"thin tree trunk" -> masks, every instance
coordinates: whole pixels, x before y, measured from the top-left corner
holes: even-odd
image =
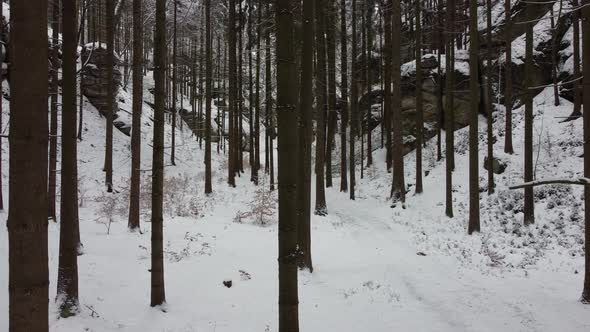
[[[346,0],[341,0],[340,4],[341,44],[341,93],[340,112],[341,116],[340,139],[341,146],[340,151],[341,156],[340,165],[340,191],[345,193],[348,189],[347,174],[347,157],[346,153],[347,145],[346,130],[347,130],[349,106],[348,101],[348,59],[347,38],[348,36],[346,20]]]
[[[469,128],[469,217],[468,234],[480,231],[479,200],[479,177],[478,122],[479,96],[478,65],[479,39],[477,25],[477,0],[469,0],[469,30],[470,34],[469,53],[470,57],[469,66],[470,109],[469,120],[470,125]]]
[[[251,172],[250,181],[254,183],[256,178],[255,169],[256,169],[254,153],[254,137],[255,133],[254,126],[254,107],[255,109],[253,74],[253,61],[252,57],[253,35],[253,0],[248,0],[247,4],[248,12],[248,40],[247,44],[248,66],[248,90],[249,106],[248,104],[249,116],[248,122],[249,126],[249,161]]]
[[[106,110],[107,114],[106,129],[105,168],[104,169],[106,174],[105,183],[109,193],[113,191],[113,125],[115,101],[114,90],[115,90],[114,83],[114,12],[113,1],[106,1],[106,19],[107,41],[107,101]]]
[[[445,56],[446,102],[444,114],[445,138],[446,152],[445,150],[446,194],[445,213],[447,217],[453,218],[452,180],[454,165],[454,107],[453,103],[454,87],[454,45],[455,37],[453,33],[454,27],[452,20],[453,16],[454,0],[449,0],[447,4],[447,17],[445,31],[445,43],[447,48]]]
[[[58,103],[59,89],[58,85],[59,63],[59,38],[60,16],[60,0],[52,0],[52,57],[50,76],[51,80],[50,89],[50,112],[49,155],[48,202],[48,218],[57,221],[56,216],[57,166],[57,151],[58,129]]]
[[[316,33],[315,37],[316,41],[316,80],[315,84],[316,90],[316,148],[315,163],[316,185],[316,191],[315,214],[322,216],[327,214],[327,208],[325,194],[324,162],[325,160],[325,131],[327,99],[326,86],[326,58],[324,12],[324,0],[315,0],[316,29]]]
[[[506,117],[505,128],[505,135],[504,152],[510,154],[514,153],[512,141],[512,107],[513,103],[512,96],[512,84],[513,86],[512,77],[512,40],[511,29],[512,25],[511,10],[511,5],[510,1],[505,1],[505,37],[506,51],[505,74],[505,92],[504,96],[505,100]]]
[[[585,272],[584,287],[582,295],[582,301],[587,304],[590,304],[590,185],[585,185],[584,190],[585,220]],[[583,54],[583,64],[582,68],[590,68],[590,43],[590,1],[584,0],[582,5],[586,6],[582,10],[582,32],[583,34],[582,49],[586,50]],[[585,111],[584,116],[584,176],[590,179],[590,116]],[[583,101],[585,106],[590,105],[590,79],[583,79]]]
[[[313,269],[311,251],[311,226],[310,222],[311,216],[311,147],[313,131],[312,119],[313,111],[313,65],[314,43],[314,10],[315,0],[303,0],[303,29],[301,37],[302,41],[301,60],[301,71],[299,123],[298,129],[299,139],[299,151],[297,185],[297,208],[299,220],[298,225],[298,242],[301,255],[299,262],[300,269],[308,269],[311,273]],[[346,169],[344,169],[345,176],[346,178]]]
[[[298,303],[298,287],[297,256],[299,251],[297,237],[297,196],[298,156],[292,152],[297,150],[298,140],[298,128],[292,125],[297,122],[297,114],[295,109],[297,101],[296,79],[295,53],[293,35],[293,23],[292,0],[277,0],[276,30],[277,74],[277,115],[279,135],[278,136],[278,160],[279,202],[278,216],[279,220],[279,252],[278,256],[279,274],[279,332],[299,332]]]
[[[255,90],[256,88],[255,97],[255,112],[254,135],[254,153],[255,161],[254,182],[257,186],[259,181],[260,159],[260,113],[261,109],[260,102],[260,80],[261,42],[261,30],[262,8],[262,0],[257,0],[257,13],[256,36],[256,67]]]
[[[237,147],[237,154],[236,158],[237,162],[237,166],[236,170],[239,177],[243,170],[243,146],[242,142],[243,134],[243,46],[243,10],[242,1],[238,0],[238,24],[239,28],[237,29],[238,39],[237,52],[238,50],[237,75],[238,75],[237,82],[237,111],[238,109],[237,118],[237,141],[236,139]]]
[[[62,116],[62,142],[60,220],[59,256],[57,290],[57,300],[61,317],[68,317],[74,315],[79,311],[78,304],[78,265],[77,261],[79,240],[78,211],[77,147],[76,126],[77,115],[76,74],[77,42],[77,0],[62,0],[63,75]]]
[[[574,119],[582,116],[581,109],[582,96],[580,92],[580,82],[579,80],[581,76],[580,69],[580,25],[580,10],[575,10],[572,15],[573,35],[573,76],[574,106],[573,111],[570,118]],[[572,6],[576,9],[579,5],[578,0],[572,0]]]
[[[48,307],[49,287],[47,222],[48,202],[47,190],[48,170],[48,116],[38,116],[46,113],[48,106],[48,87],[47,0],[35,0],[33,1],[11,1],[10,26],[10,52],[11,64],[9,68],[11,80],[9,157],[9,213],[7,222],[8,238],[8,283],[9,303],[8,326],[10,332],[48,332]]]
[[[551,61],[553,86],[554,98],[554,105],[559,107],[559,91],[557,82],[558,78],[557,67],[557,38],[555,22],[553,6],[552,5],[550,12],[551,36],[552,45],[551,50]],[[560,3],[561,5],[561,0]]]
[[[423,128],[423,105],[422,86],[423,82],[422,63],[422,43],[421,10],[421,0],[415,0],[416,37],[416,47],[415,51],[416,67],[416,183],[415,194],[423,193],[422,174],[422,162]]]
[[[229,52],[228,66],[229,74],[229,141],[228,168],[228,183],[230,187],[235,187],[235,175],[237,167],[235,157],[235,150],[237,145],[235,131],[235,123],[234,118],[237,111],[236,106],[236,99],[237,95],[236,90],[236,42],[235,19],[235,0],[229,0],[228,30],[229,40],[228,50]]]
[[[525,9],[527,13],[527,21],[532,21],[526,24],[525,68],[524,86],[526,90],[525,93],[525,114],[524,155],[524,181],[529,182],[533,180],[533,90],[529,89],[532,87],[533,53],[533,25],[532,20],[534,20],[533,13],[533,4],[527,3]],[[525,188],[524,201],[524,221],[525,225],[534,223],[534,206],[533,187]]]
[[[274,149],[273,145],[274,135],[274,120],[272,102],[272,71],[271,60],[272,56],[271,47],[271,40],[270,36],[271,24],[267,25],[265,35],[266,48],[265,61],[265,68],[266,72],[265,76],[266,84],[266,106],[267,128],[266,128],[268,143],[268,167],[270,178],[270,191],[274,190]],[[267,2],[266,8],[268,20],[271,21],[271,15],[270,2]]]
[[[387,0],[384,9],[384,26],[383,73],[384,88],[383,117],[383,130],[385,131],[386,149],[386,165],[388,172],[392,169],[392,136],[391,127],[392,105],[392,93],[391,89],[392,77],[392,8],[392,0]]]
[[[367,0],[365,26],[366,32],[366,46],[367,55],[366,59],[367,83],[367,116],[366,122],[367,140],[367,167],[372,166],[372,140],[371,136],[372,100],[372,54],[373,46],[372,31],[374,4],[373,0]]]
[[[486,37],[487,37],[486,47],[487,47],[486,53],[487,57],[486,62],[486,85],[485,89],[486,95],[485,101],[487,125],[487,153],[488,161],[487,165],[488,185],[488,195],[491,195],[494,191],[495,184],[494,183],[493,160],[493,127],[492,82],[492,50],[491,46],[492,42],[492,22],[491,18],[492,6],[491,0],[486,0],[486,5],[487,9],[486,13],[487,29]]]
[[[402,25],[401,18],[401,4],[397,1],[392,1],[392,52],[392,84],[393,88],[392,95],[392,103],[393,143],[392,155],[393,159],[393,181],[391,195],[394,201],[398,201],[405,202],[405,188],[404,173],[402,120],[401,97],[401,29]]]
[[[166,0],[156,0],[156,19],[154,47],[154,80],[155,82],[153,152],[152,169],[152,208],[151,225],[152,229],[151,236],[151,300],[150,305],[154,307],[165,303],[164,269],[163,250],[163,193],[164,171],[164,123],[165,101],[166,37]]]
[[[205,14],[206,30],[206,65],[205,110],[205,194],[212,194],[212,178],[211,153],[211,110],[212,88],[212,68],[213,64],[212,55],[212,42],[211,19],[211,0],[205,0],[205,8],[206,16]]]
[[[131,154],[132,152],[131,169],[130,200],[128,226],[131,231],[140,229],[140,189],[141,175],[140,171],[141,165],[141,120],[143,100],[143,79],[141,70],[143,65],[143,21],[142,0],[133,0],[133,69],[132,78],[133,82],[132,121]]]
[[[172,97],[171,95],[172,102],[172,108],[171,113],[172,113],[171,136],[171,147],[170,160],[172,165],[175,165],[175,149],[177,117],[177,88],[178,84],[177,79],[177,50],[178,46],[177,27],[177,8],[178,0],[171,0],[174,2],[173,9],[174,10],[173,17],[173,27],[172,31],[173,35],[172,60]],[[209,48],[209,45],[205,46]]]
[[[357,12],[356,0],[352,0],[351,8],[352,18],[352,22],[351,59],[352,57],[351,66],[351,84],[350,88],[351,92],[350,123],[350,152],[349,164],[350,180],[350,199],[355,200],[356,171],[355,148],[355,141],[357,134],[357,127],[358,121],[357,117],[358,111],[357,80],[357,76],[358,72],[357,67]],[[318,111],[321,108],[317,107]]]
[[[332,187],[332,154],[335,135],[335,131],[337,126],[336,107],[337,107],[336,86],[336,40],[335,36],[336,24],[335,20],[336,12],[334,5],[334,0],[325,0],[325,25],[326,43],[327,47],[326,51],[327,55],[328,104],[327,115],[327,134],[326,141],[325,164],[326,173],[325,175],[326,187]]]
[[[80,72],[79,105],[78,129],[77,138],[78,140],[82,141],[83,135],[83,118],[84,110],[83,103],[84,97],[82,89],[82,84],[84,80],[84,68],[81,68]],[[88,22],[87,13],[88,8],[88,4],[85,0],[81,0],[82,5],[81,12],[80,17],[81,15],[80,22],[81,26],[79,30],[79,34],[78,38],[80,46],[83,47],[86,40],[85,35],[85,31],[91,27],[86,28],[86,22]]]

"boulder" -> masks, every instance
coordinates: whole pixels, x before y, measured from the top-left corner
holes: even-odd
[[[507,167],[506,163],[494,157],[492,159],[492,169],[493,173],[498,174],[503,174]],[[484,161],[484,169],[488,170],[488,160],[489,160],[487,156],[485,156]]]

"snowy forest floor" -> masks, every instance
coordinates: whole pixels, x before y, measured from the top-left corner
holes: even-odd
[[[388,199],[391,177],[385,170],[383,150],[374,152],[375,166],[365,171],[365,178],[359,181],[356,201],[349,201],[347,193],[340,193],[337,174],[332,188],[326,189],[329,216],[312,218],[313,273],[299,273],[301,331],[588,331],[590,327],[590,307],[579,303],[583,279],[583,208],[580,189],[554,186],[536,189],[536,224],[527,228],[522,225],[522,192],[507,190],[508,185],[522,182],[522,107],[514,111],[514,156],[503,154],[503,111],[495,112],[495,154],[509,165],[505,173],[496,177],[496,195],[481,194],[482,234],[466,235],[468,201],[467,128],[456,132],[456,170],[454,174],[454,219],[444,217],[444,161],[436,161],[434,139],[424,151],[424,166],[429,175],[424,178],[424,194],[415,195],[411,186],[406,206],[391,208]],[[166,168],[164,243],[165,251],[166,312],[149,306],[150,276],[149,172],[144,176],[142,234],[127,232],[127,186],[130,170],[129,138],[115,129],[115,194],[104,194],[102,171],[105,121],[90,104],[85,106],[85,136],[79,144],[80,226],[85,255],[79,257],[80,315],[67,319],[59,319],[54,301],[57,273],[59,225],[50,221],[49,234],[50,300],[50,330],[63,332],[146,331],[166,332],[227,331],[277,331],[277,238],[276,213],[272,213],[277,193],[257,188],[249,182],[249,168],[245,154],[245,174],[237,180],[237,189],[227,187],[225,155],[213,152],[213,195],[204,196],[204,153],[187,130],[178,133],[177,166]],[[552,106],[550,89],[536,97],[535,138],[536,178],[581,176],[581,120],[563,124],[558,117],[569,115],[571,104],[563,99],[561,108]],[[0,227],[0,331],[8,330],[8,246],[6,227]],[[151,169],[152,112],[146,104],[143,118],[142,169]],[[256,199],[269,207],[268,224],[262,225],[248,216]],[[483,189],[487,179],[483,164],[485,137],[485,118],[480,120],[480,182]],[[414,183],[414,153],[405,156],[406,184]],[[130,111],[131,97],[121,91],[122,107]],[[4,170],[4,192],[7,198],[8,170]],[[1,152],[7,165],[8,147],[6,141]],[[231,289],[222,285],[224,280],[233,280]],[[268,188],[268,177],[263,177],[264,188]],[[168,143],[170,138],[170,125],[166,125]],[[0,218],[4,223],[8,213],[2,212]]]

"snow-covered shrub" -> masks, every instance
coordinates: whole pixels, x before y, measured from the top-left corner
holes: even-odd
[[[265,226],[270,224],[274,221],[277,210],[278,199],[276,191],[271,191],[266,182],[267,176],[263,176],[259,179],[261,180],[255,192],[252,201],[248,203],[247,211],[238,211],[233,221],[238,223],[251,222],[258,225]]]

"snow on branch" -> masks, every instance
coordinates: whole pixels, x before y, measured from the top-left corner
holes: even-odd
[[[576,180],[562,179],[552,179],[532,181],[517,185],[510,186],[509,189],[513,190],[515,189],[519,189],[538,186],[542,185],[557,184],[580,185],[586,185],[590,184],[590,179],[586,178],[580,178]]]

